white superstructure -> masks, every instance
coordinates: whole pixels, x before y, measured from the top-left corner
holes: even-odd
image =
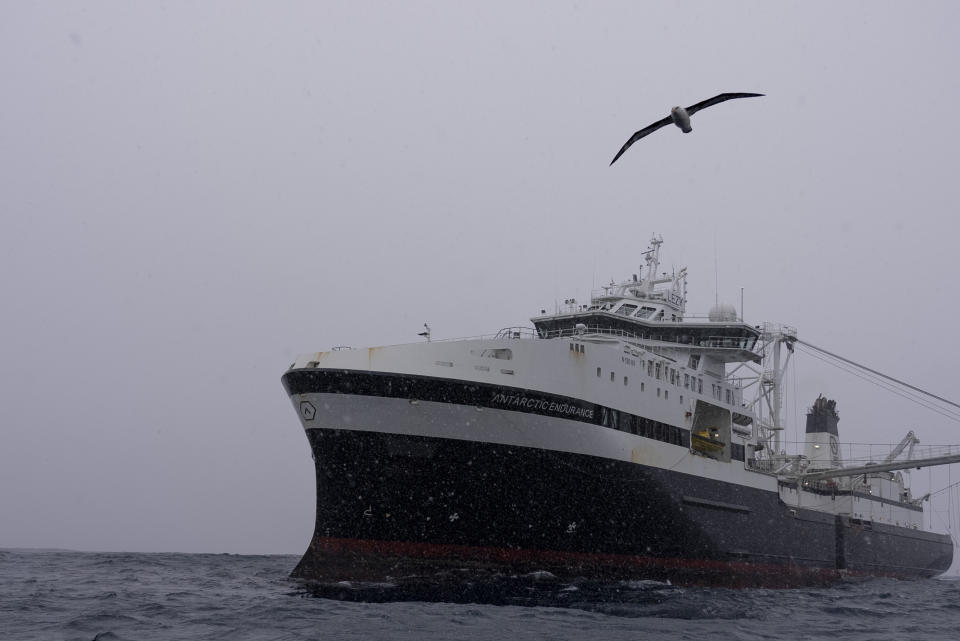
[[[588,304],[569,299],[551,314],[544,310],[532,320],[535,328],[508,328],[491,337],[431,341],[428,328],[426,342],[360,349],[344,348],[301,355],[291,368],[378,372],[476,383],[492,389],[484,407],[397,398],[372,398],[330,393],[304,397],[308,405],[336,411],[301,417],[306,427],[323,427],[322,420],[356,429],[490,442],[597,456],[777,492],[785,504],[914,528],[922,526],[922,512],[897,473],[889,471],[807,480],[806,475],[841,468],[836,434],[809,434],[806,454],[793,456],[781,450],[782,377],[797,338],[794,328],[769,324],[754,327],[743,322],[731,306],[718,306],[705,318],[686,318],[686,268],[658,274],[662,239],[654,236],[645,254],[645,274],[595,290]]]

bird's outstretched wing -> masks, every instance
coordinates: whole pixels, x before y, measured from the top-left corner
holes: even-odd
[[[764,94],[748,93],[723,93],[706,100],[697,103],[686,108],[687,113],[691,116],[698,111],[703,109],[731,99],[765,96]]]
[[[659,129],[671,123],[673,119],[669,116],[649,125],[633,134],[623,146],[610,163],[611,166],[630,146],[638,140]]]

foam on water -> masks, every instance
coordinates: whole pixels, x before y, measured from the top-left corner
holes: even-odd
[[[298,559],[292,556],[262,556],[92,553],[7,550],[0,553],[0,639],[129,640],[175,639],[288,640],[311,639],[586,639],[817,639],[845,640],[890,639],[956,639],[960,623],[960,582],[953,580],[914,581],[873,580],[840,584],[828,589],[776,590],[728,590],[679,587],[652,581],[593,582],[585,580],[563,581],[544,571],[520,576],[483,575],[455,572],[382,583],[345,582],[327,586],[307,586],[287,577]]]

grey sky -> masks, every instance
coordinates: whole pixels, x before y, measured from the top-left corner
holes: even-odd
[[[312,531],[314,480],[309,448],[278,379],[298,352],[413,341],[425,320],[441,338],[496,332],[572,295],[585,300],[592,285],[635,273],[651,231],[663,234],[666,263],[690,267],[690,311],[704,312],[714,300],[714,246],[719,250],[719,297],[737,305],[744,286],[746,320],[794,324],[801,337],[953,399],[956,393],[957,224],[960,79],[960,6],[955,3],[477,3],[0,2],[0,267],[0,545],[108,550],[301,553]],[[895,442],[911,427],[925,443],[960,443],[958,425],[815,362],[798,358],[791,420],[822,391],[838,399],[842,441]],[[637,143],[611,168],[607,164],[631,133],[679,106],[725,91],[761,92],[767,97],[722,104],[695,115],[689,136],[671,126]],[[929,483],[928,473],[914,473],[914,486]]]

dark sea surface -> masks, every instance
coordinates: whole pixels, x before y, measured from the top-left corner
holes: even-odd
[[[339,584],[318,596],[287,576],[299,557],[184,554],[94,553],[64,551],[0,550],[0,639],[140,640],[203,639],[253,640],[356,639],[688,639],[703,641],[718,639],[960,640],[960,580],[901,581],[881,579],[845,583],[828,589],[744,590],[685,588],[650,582],[561,582],[544,573],[513,577],[460,577],[445,581],[442,589],[425,585],[413,590],[390,584]]]

